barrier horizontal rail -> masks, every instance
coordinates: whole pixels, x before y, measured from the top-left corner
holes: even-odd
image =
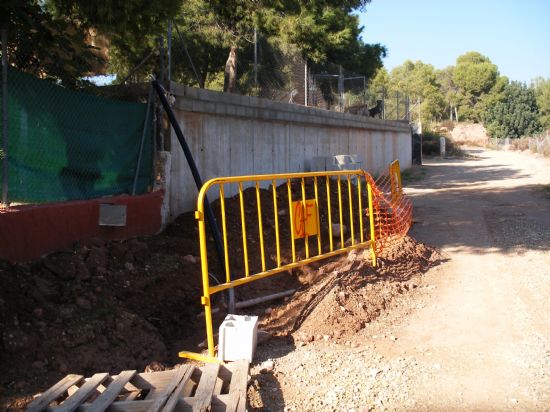
[[[239,176],[214,178],[205,183],[199,192],[195,216],[198,221],[203,291],[201,302],[204,306],[208,349],[208,356],[186,351],[179,352],[179,356],[204,361],[216,361],[212,320],[212,307],[211,296],[221,291],[243,285],[356,249],[370,247],[372,265],[376,266],[376,253],[384,247],[377,244],[379,236],[393,236],[402,232],[400,225],[395,224],[394,210],[400,213],[405,209],[399,203],[403,200],[399,164],[394,162],[390,167],[389,177],[384,176],[376,182],[370,175],[360,170],[354,170]],[[219,197],[213,204],[221,224],[224,253],[225,283],[210,285],[209,269],[217,263],[209,261],[204,205],[207,193],[217,188]],[[232,198],[226,197],[226,193],[236,193]],[[238,254],[231,254],[230,250],[237,250]],[[223,270],[218,263],[216,269]]]

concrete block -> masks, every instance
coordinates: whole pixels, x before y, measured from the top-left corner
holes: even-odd
[[[252,362],[257,343],[257,334],[258,316],[244,316],[228,314],[220,326],[219,333],[218,358],[223,361],[234,361],[242,359],[246,359],[250,362]]]

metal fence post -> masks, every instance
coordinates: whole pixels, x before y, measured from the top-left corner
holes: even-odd
[[[2,188],[2,202],[4,206],[8,206],[8,102],[7,79],[8,74],[7,37],[7,30],[3,28],[1,32],[2,48],[2,127],[2,136],[3,134],[2,149],[3,175]]]
[[[145,139],[149,124],[150,111],[152,103],[153,97],[153,88],[151,85],[150,88],[147,102],[146,111],[140,144],[137,163],[134,178],[132,189],[132,195],[136,194],[137,183],[141,166],[141,163]]]
[[[172,20],[168,20],[167,41],[167,51],[168,63],[167,74],[168,86],[170,89],[170,83],[172,79],[172,25]]]

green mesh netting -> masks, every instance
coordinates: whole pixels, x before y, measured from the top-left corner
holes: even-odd
[[[93,198],[124,193],[131,193],[136,169],[146,110],[145,104],[116,101],[66,89],[17,71],[10,69],[8,73],[8,133],[9,139],[8,152],[9,202],[44,202]],[[152,180],[153,149],[151,135],[153,127],[150,123],[147,128],[135,194],[145,193]]]

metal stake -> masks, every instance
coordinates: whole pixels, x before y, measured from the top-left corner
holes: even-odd
[[[147,103],[146,112],[142,134],[140,144],[137,163],[134,178],[132,190],[132,195],[135,195],[136,192],[137,182],[141,165],[142,156],[145,138],[149,123],[150,110],[152,102],[153,94],[153,89],[151,85],[149,92]]]
[[[7,42],[7,30],[3,28],[1,32],[2,46],[2,121],[3,129],[2,127],[3,139],[2,145],[3,157],[3,171],[2,194],[2,202],[7,208],[8,204],[8,98],[7,83],[8,69]]]

